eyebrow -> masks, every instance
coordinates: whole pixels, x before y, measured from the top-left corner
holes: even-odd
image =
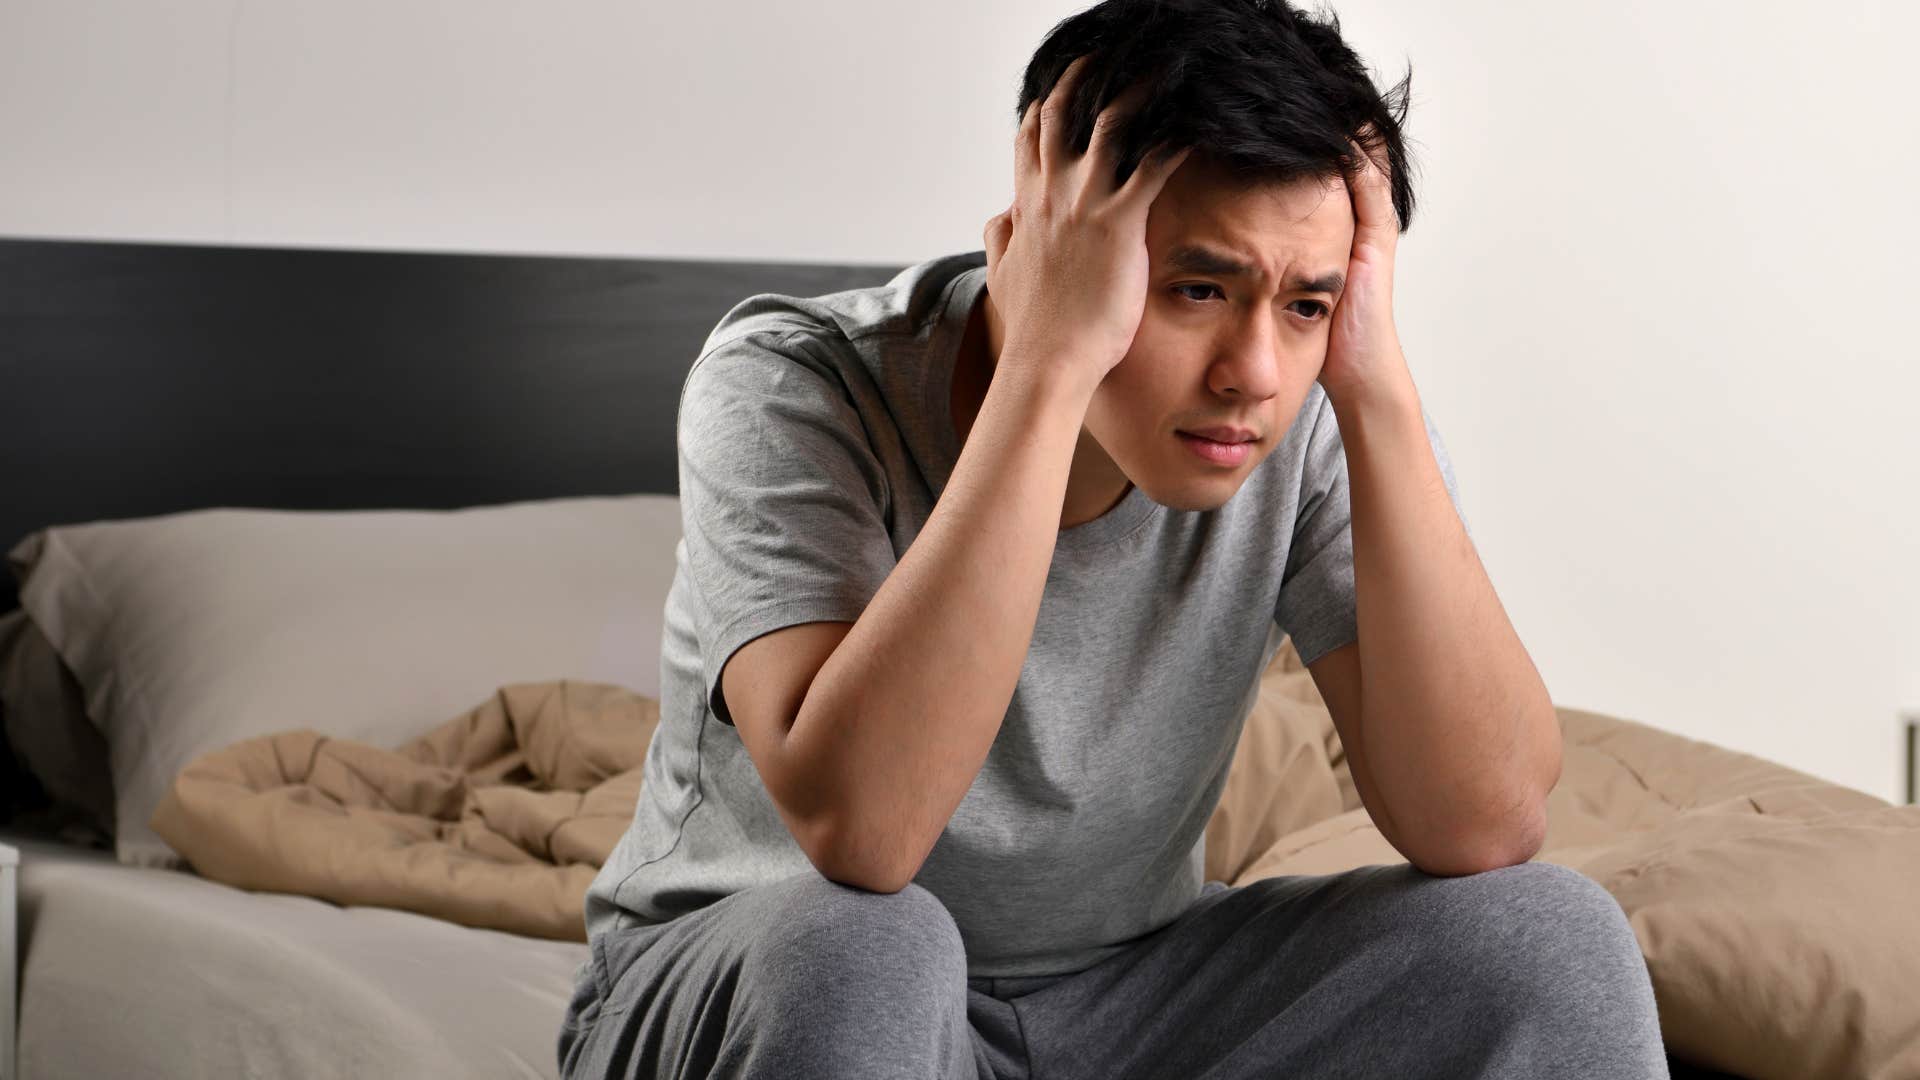
[[[1222,252],[1200,245],[1185,245],[1176,248],[1168,255],[1167,262],[1171,268],[1183,272],[1227,276],[1255,276],[1256,271],[1254,267]],[[1291,291],[1326,293],[1336,295],[1342,292],[1345,282],[1344,274],[1338,270],[1329,272],[1310,278],[1296,276],[1287,283]]]

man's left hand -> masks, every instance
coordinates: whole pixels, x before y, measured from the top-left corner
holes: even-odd
[[[1393,269],[1399,222],[1392,203],[1384,147],[1370,154],[1364,144],[1372,129],[1362,130],[1362,140],[1350,143],[1361,165],[1348,185],[1355,225],[1345,288],[1333,311],[1328,350],[1318,381],[1336,405],[1401,378],[1410,380],[1394,324],[1392,304]]]

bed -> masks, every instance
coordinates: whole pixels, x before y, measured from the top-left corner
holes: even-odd
[[[677,540],[672,429],[679,384],[710,327],[736,301],[759,291],[811,295],[886,282],[900,267],[471,255],[0,240],[0,542],[12,546],[14,577],[62,558],[92,560],[39,626],[15,613],[15,642],[37,635],[40,689],[14,694],[5,718],[10,789],[0,841],[20,849],[18,1076],[555,1076],[554,1035],[585,945],[381,907],[237,888],[197,874],[143,827],[151,804],[180,761],[243,735],[310,725],[391,748],[516,679],[566,677],[657,691],[658,609]],[[1648,877],[1617,843],[1626,834],[1690,851],[1678,800],[1709,795],[1714,857],[1749,835],[1728,810],[1800,831],[1850,813],[1896,841],[1843,863],[1896,893],[1920,861],[1877,862],[1919,835],[1882,802],[1769,763],[1576,709],[1562,709],[1563,730],[1582,747],[1581,783],[1565,785],[1549,855],[1620,882]],[[1235,765],[1238,782],[1209,831],[1209,868],[1234,881],[1399,860],[1365,821],[1317,695],[1281,649]],[[1686,1016],[1673,1076],[1801,1075],[1693,1032],[1737,1019],[1799,1037],[1818,1021],[1844,1046],[1819,1059],[1870,1076],[1920,1060],[1920,1010],[1877,1005],[1870,1039],[1856,1007],[1809,1019],[1812,1007],[1772,988],[1742,996],[1708,986],[1684,1001],[1773,1002],[1761,1016]],[[231,705],[272,701],[272,715],[176,739],[178,703]],[[1666,959],[1664,907],[1632,911],[1651,959]],[[1836,966],[1859,981],[1825,988],[1881,1002],[1885,972]],[[1893,974],[1912,975],[1914,923],[1891,927]],[[274,620],[229,615],[296,579],[309,591],[277,597]],[[184,645],[197,647],[192,671],[133,669]],[[117,789],[101,792],[98,774],[44,763],[104,756]],[[75,622],[111,623],[114,648],[76,644]],[[376,608],[404,592],[408,604],[362,626],[324,620]],[[52,714],[118,715],[99,739]],[[241,664],[261,656],[308,658],[300,671]],[[18,580],[0,579],[0,614],[19,609]]]

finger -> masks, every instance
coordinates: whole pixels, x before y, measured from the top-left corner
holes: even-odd
[[[1085,54],[1075,59],[1065,70],[1047,97],[1040,110],[1038,140],[1043,175],[1052,175],[1067,164],[1069,156],[1065,145],[1066,111],[1068,105],[1073,99],[1074,89],[1085,70],[1090,54]]]
[[[1349,188],[1354,209],[1356,242],[1362,239],[1376,243],[1390,243],[1397,234],[1397,216],[1392,204],[1390,185],[1384,162],[1384,147],[1378,156],[1369,152],[1362,140],[1349,140],[1358,163]],[[1362,130],[1363,140],[1370,134],[1371,128]]]
[[[1015,136],[1015,177],[1014,189],[1017,193],[1024,189],[1027,177],[1039,169],[1038,133],[1041,99],[1036,98],[1028,105]]]
[[[1101,111],[1095,122],[1087,156],[1097,176],[1112,177],[1115,173],[1119,159],[1121,129],[1136,115],[1152,92],[1151,82],[1142,79],[1118,95]]]
[[[1169,152],[1166,144],[1161,144],[1144,156],[1117,195],[1116,200],[1136,207],[1149,206],[1159,194],[1170,177],[1188,157],[1194,147],[1188,146]]]

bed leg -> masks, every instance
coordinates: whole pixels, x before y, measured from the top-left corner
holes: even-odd
[[[17,1035],[18,1028],[17,987],[20,960],[17,945],[17,908],[16,875],[18,860],[18,850],[0,843],[0,964],[5,968],[0,974],[0,1080],[18,1080]]]

